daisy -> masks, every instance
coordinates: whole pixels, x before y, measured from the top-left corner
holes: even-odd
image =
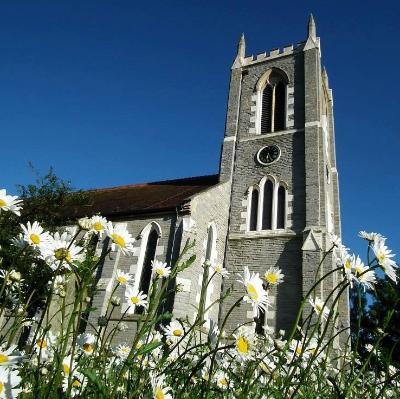
[[[158,278],[162,278],[167,277],[169,276],[171,272],[171,268],[169,267],[167,267],[167,263],[164,263],[160,261],[156,260],[155,260],[153,261],[152,262],[152,268],[153,272],[157,279]]]
[[[143,294],[143,292],[138,290],[136,287],[128,286],[125,293],[125,297],[128,303],[129,307],[127,311],[127,314],[133,314],[135,311],[136,306],[147,307],[148,303],[146,300],[147,296],[146,294]]]
[[[125,344],[119,344],[119,345],[115,347],[113,351],[115,355],[121,359],[126,359],[128,356],[131,350],[131,347],[130,347]]]
[[[216,373],[215,377],[217,385],[220,389],[225,390],[229,387],[229,382],[227,373],[226,373],[223,371],[218,371],[220,372]]]
[[[395,261],[392,259],[395,255],[388,248],[385,244],[385,239],[384,238],[376,240],[373,244],[372,247],[378,262],[382,269],[384,270],[388,277],[396,283],[397,279],[395,267],[396,265]]]
[[[107,223],[108,223],[107,219],[99,215],[93,215],[89,220],[89,231],[92,232],[99,234],[101,236],[107,227]]]
[[[221,275],[223,277],[225,277],[229,275],[229,273],[226,268],[225,268],[220,264],[212,264],[211,267],[214,273]]]
[[[282,272],[282,270],[276,267],[270,267],[266,272],[264,276],[264,279],[271,285],[277,285],[283,282],[284,275]]]
[[[384,239],[384,238],[381,234],[373,232],[367,233],[369,232],[364,231],[360,231],[358,235],[362,238],[366,240],[371,242],[375,242],[377,240]]]
[[[20,216],[20,211],[22,208],[21,204],[23,200],[18,200],[18,196],[15,196],[7,195],[5,189],[0,189],[0,210],[6,211],[10,211],[17,215],[18,216]]]
[[[183,337],[185,332],[183,327],[181,323],[180,322],[176,320],[172,320],[168,326],[163,326],[161,327],[164,333],[165,338],[172,344],[174,344],[181,340]]]
[[[64,357],[62,363],[62,367],[64,374],[64,376],[69,376],[72,372],[74,369],[75,363],[73,359],[72,360],[71,355],[69,355]]]
[[[119,285],[125,286],[133,282],[133,277],[131,274],[127,273],[124,272],[119,269],[116,270],[115,278]]]
[[[72,376],[71,381],[71,397],[74,397],[79,395],[86,384],[86,380],[83,374],[76,371],[75,371]],[[66,392],[68,391],[69,383],[69,377],[65,376],[63,380],[63,391]]]
[[[30,342],[32,343],[34,352],[40,355],[42,359],[47,359],[49,356],[56,339],[55,335],[50,331],[47,331],[45,335],[44,336],[42,332],[36,339],[34,343]]]
[[[22,389],[16,388],[20,383],[21,379],[18,375],[17,371],[6,368],[0,367],[0,398],[6,398],[8,399],[17,398]]]
[[[133,252],[133,244],[135,240],[123,224],[117,224],[113,226],[112,222],[108,222],[105,230],[107,235],[111,238],[112,242],[111,248],[114,252],[118,247],[124,255],[128,255]]]
[[[77,344],[85,355],[92,355],[94,351],[96,338],[93,334],[87,333],[81,333],[77,338]]]
[[[309,300],[310,305],[314,308],[314,310],[319,317],[321,315],[322,318],[326,320],[330,312],[329,308],[325,305],[324,301],[323,301],[317,297],[316,297],[314,301],[311,297]]]
[[[268,301],[267,293],[263,287],[263,283],[258,273],[252,273],[251,275],[247,266],[245,266],[244,271],[244,276],[238,281],[244,285],[248,294],[242,299],[246,302],[252,304],[253,308],[254,317],[258,317],[260,310],[267,311]]]
[[[38,247],[44,243],[45,242],[49,240],[49,233],[44,231],[44,230],[36,220],[32,225],[29,221],[25,227],[23,224],[20,225],[23,232],[23,239],[30,245],[34,247]]]
[[[157,378],[153,376],[152,375],[151,381],[152,379],[153,395],[153,399],[173,399],[171,394],[169,392],[173,389],[170,387],[165,385],[164,378],[163,376]]]
[[[234,335],[235,339],[235,346],[236,352],[239,357],[243,359],[250,359],[255,348],[254,347],[254,339],[253,334],[252,334],[244,329],[239,329],[238,335]]]
[[[17,354],[12,355],[16,350],[16,345],[12,345],[7,350],[0,348],[0,366],[7,367],[11,365],[14,365],[21,362],[24,358],[24,356],[16,355]]]

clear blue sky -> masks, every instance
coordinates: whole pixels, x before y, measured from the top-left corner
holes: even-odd
[[[224,127],[230,68],[241,31],[246,33],[248,55],[305,40],[308,13],[313,12],[317,25],[317,33],[321,38],[323,62],[327,68],[334,96],[338,167],[339,171],[344,241],[356,251],[363,249],[362,243],[355,237],[359,229],[378,231],[390,237],[389,244],[399,254],[399,125],[400,5],[394,1],[278,1],[217,1],[209,2],[187,1],[36,1],[0,2],[0,129],[1,135],[0,186],[15,192],[15,184],[32,182],[33,176],[27,165],[30,160],[43,174],[51,165],[60,177],[70,180],[75,188],[101,187],[179,177],[216,173]]]

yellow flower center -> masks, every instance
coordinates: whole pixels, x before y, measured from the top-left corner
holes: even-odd
[[[41,240],[39,235],[32,233],[30,236],[30,238],[33,244],[37,245],[40,244]]]
[[[119,276],[117,279],[118,282],[123,285],[127,283],[128,279],[127,278],[123,276]]]
[[[2,199],[0,199],[0,207],[3,207],[7,205],[7,203]]]
[[[93,353],[93,348],[92,344],[88,343],[84,343],[86,344],[82,344],[84,345],[82,346],[84,351],[87,352],[91,353],[92,351]]]
[[[236,346],[239,353],[248,353],[249,349],[249,343],[247,339],[245,337],[241,336],[237,339]]]
[[[380,264],[381,263],[385,260],[385,254],[381,254],[383,253],[379,254],[378,254],[377,258]]]
[[[267,273],[265,276],[265,280],[266,278],[267,282],[273,285],[277,283],[278,282],[278,278],[277,274],[273,273]]]
[[[219,381],[220,384],[224,386],[227,386],[228,384],[226,379],[225,378],[221,378]]]
[[[63,370],[66,375],[69,375],[70,371],[70,368],[68,364],[63,363]]]
[[[361,274],[363,271],[361,267],[356,267],[355,269],[357,274]]]
[[[132,303],[135,304],[139,303],[140,300],[139,299],[137,296],[134,296],[130,298]]]
[[[119,247],[124,248],[126,244],[124,238],[119,235],[113,232],[112,237],[113,240]]]
[[[176,329],[174,330],[173,331],[173,335],[179,337],[183,335],[183,331],[180,329]]]
[[[157,267],[156,272],[159,276],[164,276],[165,272],[164,273],[164,269],[160,268],[158,268]]]
[[[161,388],[160,387],[156,387],[155,392],[155,399],[164,399],[165,397],[165,396]]]
[[[71,262],[72,257],[70,251],[66,248],[60,248],[54,251],[54,255],[57,260],[66,260],[67,262]]]
[[[344,267],[347,269],[351,269],[351,263],[349,259],[347,259],[344,264]]]
[[[215,268],[215,272],[220,273],[222,271],[222,267],[220,265],[216,265]]]
[[[0,393],[1,395],[4,391],[4,383],[0,381]],[[3,200],[0,200],[0,204],[1,206],[1,201]]]
[[[318,312],[321,312],[322,308],[322,305],[318,304],[315,304],[315,307]]]
[[[37,347],[41,348],[42,349],[46,349],[47,347],[47,341],[43,339],[42,341],[42,339],[38,339],[36,342]]]
[[[103,230],[103,226],[101,222],[95,222],[95,224],[94,222],[92,226],[93,228],[93,229],[99,232],[99,231]]]
[[[80,381],[75,379],[72,384],[72,387],[77,388],[79,388],[81,386],[81,382]]]
[[[295,351],[297,355],[301,355],[302,351],[302,347],[299,345],[297,346]]]
[[[250,283],[248,284],[247,285],[247,291],[252,300],[257,300],[259,295],[258,294],[256,288]]]
[[[8,356],[4,354],[0,354],[0,364],[5,363],[9,360],[9,357]]]

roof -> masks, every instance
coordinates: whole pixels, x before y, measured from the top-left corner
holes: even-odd
[[[163,181],[121,186],[91,190],[86,192],[89,198],[89,205],[82,205],[74,207],[67,212],[72,217],[77,217],[90,216],[94,214],[99,213],[104,216],[119,216],[131,214],[136,214],[160,212],[172,210],[188,201],[192,196],[219,183],[219,175],[209,175],[207,176],[194,177]]]

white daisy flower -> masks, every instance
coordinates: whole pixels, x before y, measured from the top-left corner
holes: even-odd
[[[265,272],[264,279],[271,285],[277,285],[283,282],[284,274],[283,274],[281,269],[276,267],[271,267]]]
[[[25,356],[21,356],[18,352],[18,356],[16,349],[17,349],[16,345],[12,345],[7,349],[0,348],[0,366],[6,367],[17,364],[23,361],[24,357]]]
[[[172,395],[171,394],[172,388],[166,385],[164,381],[164,377],[163,376],[159,377],[155,378],[157,377],[152,376],[151,381],[152,381],[153,393],[153,398],[156,399],[173,399]]]
[[[45,335],[44,336],[41,332],[35,340],[35,342],[31,342],[33,349],[36,354],[40,355],[42,359],[47,359],[49,356],[52,350],[52,348],[56,340],[55,336],[51,331],[47,331]]]
[[[377,240],[384,239],[385,239],[381,234],[373,232],[367,233],[369,232],[364,231],[360,231],[358,235],[362,238],[368,241],[373,242]]]
[[[147,307],[148,303],[146,299],[147,295],[140,291],[139,293],[139,291],[136,287],[128,286],[125,293],[125,297],[128,303],[129,307],[127,311],[127,314],[132,314],[134,313],[137,306],[146,307]]]
[[[15,246],[19,249],[21,249],[25,247],[27,245],[22,233],[20,233],[17,237],[13,237],[11,240],[11,244]]]
[[[22,208],[21,204],[23,200],[19,200],[17,196],[7,195],[6,190],[4,189],[0,189],[0,211],[9,211],[17,215],[18,216],[20,216],[20,211]]]
[[[234,334],[235,340],[235,349],[237,354],[240,358],[245,359],[250,359],[254,352],[255,348],[254,335],[249,331],[243,328],[240,328],[237,334]]]
[[[77,344],[85,355],[92,355],[94,351],[96,338],[93,334],[87,333],[81,333],[77,338]]]
[[[156,260],[155,260],[153,261],[152,262],[152,267],[153,273],[156,277],[157,278],[162,278],[167,277],[169,276],[171,272],[171,268],[169,267],[167,267],[167,263],[164,263],[160,261]]]
[[[220,264],[212,264],[211,267],[214,273],[221,275],[223,277],[225,277],[229,275],[229,273],[227,269],[225,268]]]
[[[59,295],[62,293],[65,293],[67,281],[65,275],[56,275],[53,282],[51,281],[49,281],[48,285],[52,285],[52,289],[54,294]]]
[[[83,374],[76,371],[74,371],[71,380],[71,390],[70,392],[72,397],[78,396],[84,388],[87,382]],[[65,376],[63,380],[63,391],[67,393],[69,386],[69,376]]]
[[[50,239],[49,233],[44,231],[44,230],[36,220],[32,225],[29,221],[25,227],[23,224],[20,225],[23,232],[23,239],[30,245],[34,247],[38,247]]]
[[[113,225],[112,222],[108,222],[105,230],[107,235],[111,238],[112,242],[111,249],[115,252],[116,248],[120,249],[123,254],[128,255],[133,252],[133,244],[135,240],[132,236],[128,231],[124,225],[120,224]]]
[[[258,317],[260,310],[266,311],[269,304],[268,299],[267,293],[263,287],[263,283],[258,273],[252,273],[251,275],[247,266],[245,266],[244,271],[244,276],[238,281],[244,285],[246,289],[247,295],[243,298],[245,302],[252,304],[254,317]]]
[[[17,398],[22,389],[16,387],[21,383],[21,379],[17,373],[17,371],[9,368],[0,367],[0,398],[5,398],[10,399]]]
[[[314,310],[318,316],[321,315],[322,319],[324,319],[326,320],[330,312],[329,308],[325,305],[324,301],[317,297],[316,297],[314,301],[311,297],[309,300],[310,305],[314,308]]]
[[[363,264],[363,263],[359,257],[357,257],[354,267],[355,272],[358,282],[364,286],[364,290],[367,289],[372,289],[374,284],[376,283],[376,278],[374,270],[369,270],[369,268]]]
[[[108,223],[107,219],[99,215],[93,215],[89,220],[90,225],[89,230],[91,232],[97,233],[101,236],[105,231],[107,227],[107,223]]]
[[[113,349],[114,354],[121,359],[123,359],[123,360],[127,358],[132,348],[128,346],[125,344],[122,343],[118,345]]]
[[[229,388],[229,383],[228,374],[223,371],[218,371],[215,376],[216,383],[219,388],[223,390],[225,390]]]
[[[131,274],[127,273],[124,272],[119,269],[116,270],[115,278],[119,285],[124,286],[133,283],[133,277]]]
[[[395,255],[388,248],[385,244],[385,239],[382,238],[374,241],[372,248],[379,264],[384,271],[388,277],[396,283],[397,281],[396,269],[394,268],[397,266],[394,260],[392,259]]]
[[[64,374],[64,376],[68,376],[73,372],[75,367],[75,363],[73,359],[72,360],[71,355],[69,355],[64,357],[62,363],[62,367]]]
[[[172,320],[168,326],[163,326],[161,327],[164,333],[165,338],[170,342],[168,343],[174,344],[181,340],[183,337],[185,333],[184,329],[182,325],[179,321],[175,320]]]

